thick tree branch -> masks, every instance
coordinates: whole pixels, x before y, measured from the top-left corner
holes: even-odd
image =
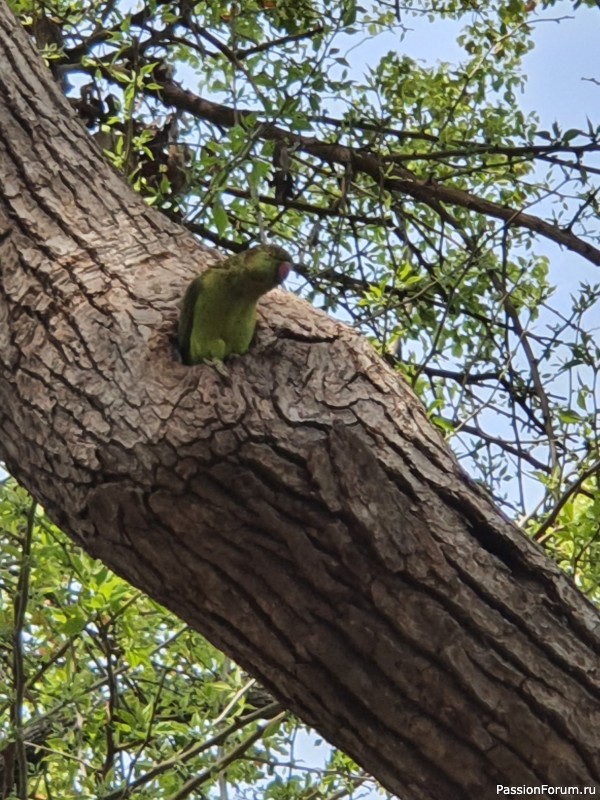
[[[600,265],[600,250],[567,230],[521,210],[509,207],[477,196],[463,190],[425,179],[419,178],[407,169],[391,163],[374,155],[342,145],[324,142],[316,138],[293,133],[275,124],[263,125],[260,138],[275,141],[284,141],[294,145],[303,152],[328,162],[342,165],[351,164],[355,172],[359,171],[369,176],[379,185],[391,191],[403,193],[429,206],[439,213],[439,203],[467,209],[479,214],[501,220],[509,227],[521,228],[538,234],[580,255],[595,265]],[[172,82],[166,82],[157,93],[166,104],[223,127],[232,127],[250,116],[250,112],[236,109],[204,99]]]

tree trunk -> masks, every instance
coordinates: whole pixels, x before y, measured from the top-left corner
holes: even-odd
[[[590,785],[600,782],[600,700],[598,616],[567,579],[468,481],[411,392],[358,335],[286,292],[275,291],[262,303],[258,334],[249,354],[227,361],[227,377],[210,365],[186,367],[177,362],[173,346],[178,303],[190,278],[217,256],[137,199],[96,149],[4,5],[0,23],[0,454],[13,474],[44,505],[50,517],[90,553],[176,613],[259,678],[294,711],[404,799],[495,797],[496,785]]]

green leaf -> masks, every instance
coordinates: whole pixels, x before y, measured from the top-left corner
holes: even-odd
[[[213,221],[217,229],[219,236],[223,236],[225,233],[229,225],[229,220],[226,212],[222,204],[219,200],[215,200],[212,207]]]

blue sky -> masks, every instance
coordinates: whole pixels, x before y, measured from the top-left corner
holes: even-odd
[[[600,85],[583,79],[592,77],[600,81],[598,50],[598,43],[600,39],[600,10],[581,7],[556,23],[552,21],[560,18],[556,9],[540,14],[534,30],[535,48],[525,59],[525,68],[529,79],[524,97],[524,107],[537,111],[545,127],[557,120],[565,127],[586,127],[586,114],[595,124],[600,124]]]
[[[537,112],[543,127],[547,127],[556,119],[565,127],[585,127],[586,114],[593,118],[595,110],[600,110],[600,86],[581,79],[593,77],[600,80],[598,50],[600,38],[600,10],[584,7],[574,10],[565,3],[559,3],[557,7],[531,15],[530,20],[535,48],[524,58],[524,70],[528,79],[522,102],[523,110]],[[385,49],[395,49],[427,64],[434,64],[438,61],[455,63],[464,58],[464,53],[456,42],[456,37],[465,23],[438,19],[434,22],[405,16],[402,21],[408,29],[404,38],[400,40],[397,34],[385,34],[363,44],[353,55],[359,55],[373,64]],[[596,122],[600,125],[600,113],[596,113]]]

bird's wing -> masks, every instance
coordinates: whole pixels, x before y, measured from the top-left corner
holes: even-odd
[[[184,296],[179,320],[178,335],[178,344],[182,357],[184,363],[189,363],[190,351],[190,344],[197,301],[202,288],[203,280],[203,276],[198,276],[188,287]]]

